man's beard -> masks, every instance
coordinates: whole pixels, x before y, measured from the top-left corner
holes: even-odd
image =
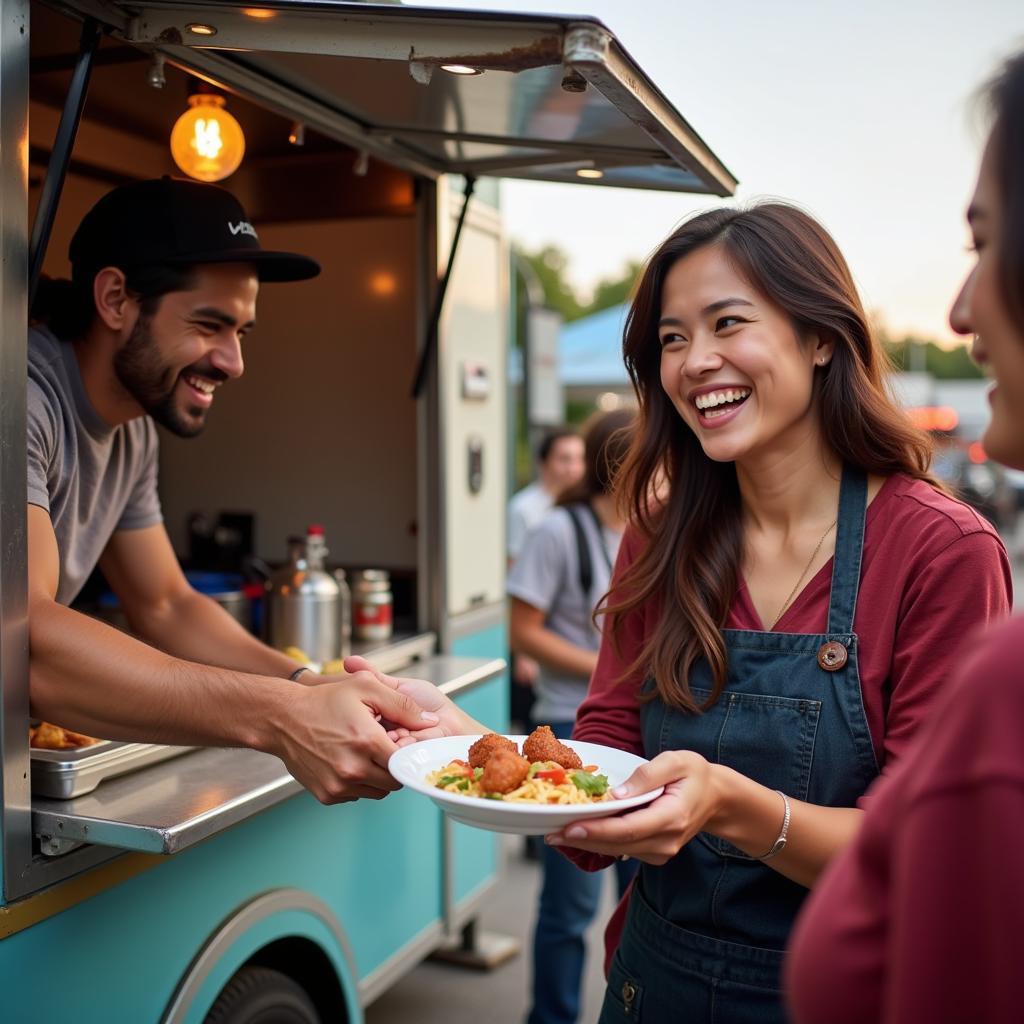
[[[113,368],[120,383],[155,421],[179,437],[188,438],[198,435],[204,428],[207,408],[195,406],[182,408],[175,395],[181,373],[163,363],[151,330],[151,319],[141,314],[128,340],[114,355]]]

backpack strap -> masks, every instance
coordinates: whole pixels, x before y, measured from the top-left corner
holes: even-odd
[[[599,543],[598,545],[610,575],[613,570],[613,560],[608,550],[604,536],[604,527],[592,503],[588,502],[583,506],[589,514],[593,522],[596,533]]]
[[[590,549],[581,517],[582,504],[572,504],[565,507],[573,526],[577,545],[579,568],[579,580],[582,592],[589,597],[593,582],[593,568]]]

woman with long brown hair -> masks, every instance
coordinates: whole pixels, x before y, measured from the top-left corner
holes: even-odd
[[[1023,1018],[1018,945],[1024,928],[1024,674],[1024,619],[1019,615],[975,646],[895,773],[873,790],[863,827],[852,845],[837,859],[807,905],[795,932],[788,972],[790,1008],[799,1024],[901,1024],[905,1022],[1015,1024]],[[1011,467],[1024,468],[1024,51],[1006,63],[987,91],[995,117],[968,214],[976,260],[949,316],[952,327],[961,334],[973,335],[972,356],[990,369],[995,382],[989,396],[992,417],[982,440],[991,457]]]
[[[643,862],[624,909],[611,923],[613,958],[601,1024],[617,1021],[783,1021],[779,974],[792,921],[807,891],[829,860],[852,839],[862,819],[859,801],[874,778],[896,761],[943,683],[953,640],[1009,611],[1010,573],[1003,545],[987,521],[937,487],[928,475],[930,445],[887,396],[885,357],[868,324],[847,264],[826,230],[798,208],[767,202],[744,210],[715,210],[687,220],[655,253],[642,275],[625,331],[624,356],[640,404],[638,427],[619,481],[630,520],[608,597],[603,645],[574,736],[642,753],[651,759],[616,795],[665,785],[664,795],[632,813],[573,826],[547,839],[595,869],[622,855]]]

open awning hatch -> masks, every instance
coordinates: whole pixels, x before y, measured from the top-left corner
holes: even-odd
[[[583,17],[458,11],[313,0],[217,0],[135,0],[58,0],[56,6],[94,17],[129,43],[166,54],[167,58],[336,139],[416,173],[503,177],[729,195],[736,189],[734,177],[601,22]]]

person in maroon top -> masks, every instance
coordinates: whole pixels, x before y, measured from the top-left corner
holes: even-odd
[[[791,1014],[799,1024],[896,1024],[925,1021],[929,1024],[1010,1024],[1024,1019],[1018,946],[1024,927],[1024,696],[1024,620],[1018,617],[972,646],[971,656],[961,658],[958,677],[942,694],[896,770],[872,789],[864,823],[854,843],[832,864],[808,902],[794,934],[787,976]],[[1023,52],[1009,62],[989,90],[996,116],[968,216],[978,258],[954,305],[949,321],[958,333],[974,335],[972,354],[992,372],[991,419],[982,442],[991,458],[1024,469],[1024,56]],[[962,586],[974,589],[969,573]]]
[[[862,819],[861,799],[876,775],[896,763],[940,692],[959,637],[1008,613],[1011,584],[1005,550],[989,523],[936,486],[927,472],[931,446],[886,395],[884,355],[868,324],[848,268],[830,235],[806,213],[783,203],[761,203],[748,209],[707,211],[682,224],[654,255],[642,276],[626,327],[623,353],[639,400],[638,430],[619,479],[630,519],[605,607],[604,641],[573,736],[629,750],[651,759],[615,795],[666,786],[663,796],[627,814],[574,825],[546,839],[594,870],[626,855],[642,861],[638,878],[609,931],[614,951],[601,1021],[782,1022],[782,959],[796,912],[825,865],[854,837]]]

